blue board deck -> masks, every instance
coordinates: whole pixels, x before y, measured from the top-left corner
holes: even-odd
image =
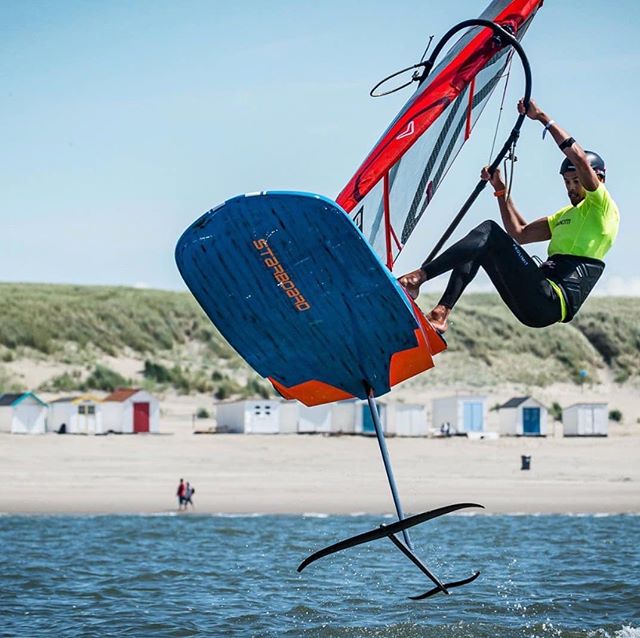
[[[318,195],[283,192],[268,192],[235,197],[206,213],[187,229],[177,244],[176,259],[181,275],[203,309],[232,347],[261,375],[270,378],[279,390],[307,383],[330,386],[349,396],[365,398],[369,386],[377,396],[390,390],[390,361],[395,353],[418,347],[419,325],[410,301],[347,214],[334,202]],[[309,405],[325,401],[319,396],[295,396]],[[426,351],[423,369],[432,366],[430,355]]]

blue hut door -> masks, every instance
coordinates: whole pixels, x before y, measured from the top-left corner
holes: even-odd
[[[523,410],[523,435],[536,435],[540,434],[540,408],[525,407]]]
[[[362,407],[362,429],[363,433],[375,433],[375,429],[374,422],[367,404],[363,404]],[[376,401],[376,403],[380,416],[384,429],[384,419],[385,405],[381,404]]]
[[[480,402],[464,402],[464,432],[483,432],[483,404]]]

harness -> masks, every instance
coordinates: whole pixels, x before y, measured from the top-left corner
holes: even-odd
[[[540,268],[548,279],[557,285],[563,295],[566,307],[566,315],[562,320],[565,324],[572,320],[594,287],[604,270],[605,262],[593,258],[562,254],[555,254],[542,264]]]

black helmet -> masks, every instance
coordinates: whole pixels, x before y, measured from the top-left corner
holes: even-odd
[[[592,151],[584,150],[587,158],[596,175],[603,177],[606,175],[606,170],[605,163],[601,156]],[[569,158],[565,158],[560,167],[560,174],[563,174],[569,171],[575,170],[575,167]]]

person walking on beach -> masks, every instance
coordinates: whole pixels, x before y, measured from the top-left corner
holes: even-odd
[[[187,481],[186,485],[184,497],[184,510],[188,509],[189,503],[193,510],[194,506],[192,499],[193,495],[195,492],[195,488]]]
[[[481,266],[487,273],[502,299],[519,321],[530,327],[545,327],[555,323],[571,321],[595,285],[605,267],[603,259],[616,238],[619,222],[618,208],[605,186],[605,163],[597,153],[585,150],[532,100],[526,110],[521,99],[517,110],[544,125],[544,133],[549,132],[565,156],[560,169],[570,203],[553,214],[528,223],[519,212],[509,195],[499,168],[491,175],[486,167],[482,169],[481,178],[493,186],[504,228],[491,220],[485,221],[431,262],[425,262],[419,269],[399,277],[399,282],[413,299],[417,298],[421,284],[451,270],[449,282],[441,299],[427,316],[434,327],[441,333],[447,330],[449,315],[466,287],[473,279]],[[521,246],[525,244],[550,240],[547,260],[539,266]]]
[[[179,483],[176,493],[178,500],[178,510],[180,511],[185,507],[185,498],[186,486],[183,479],[181,477]]]

